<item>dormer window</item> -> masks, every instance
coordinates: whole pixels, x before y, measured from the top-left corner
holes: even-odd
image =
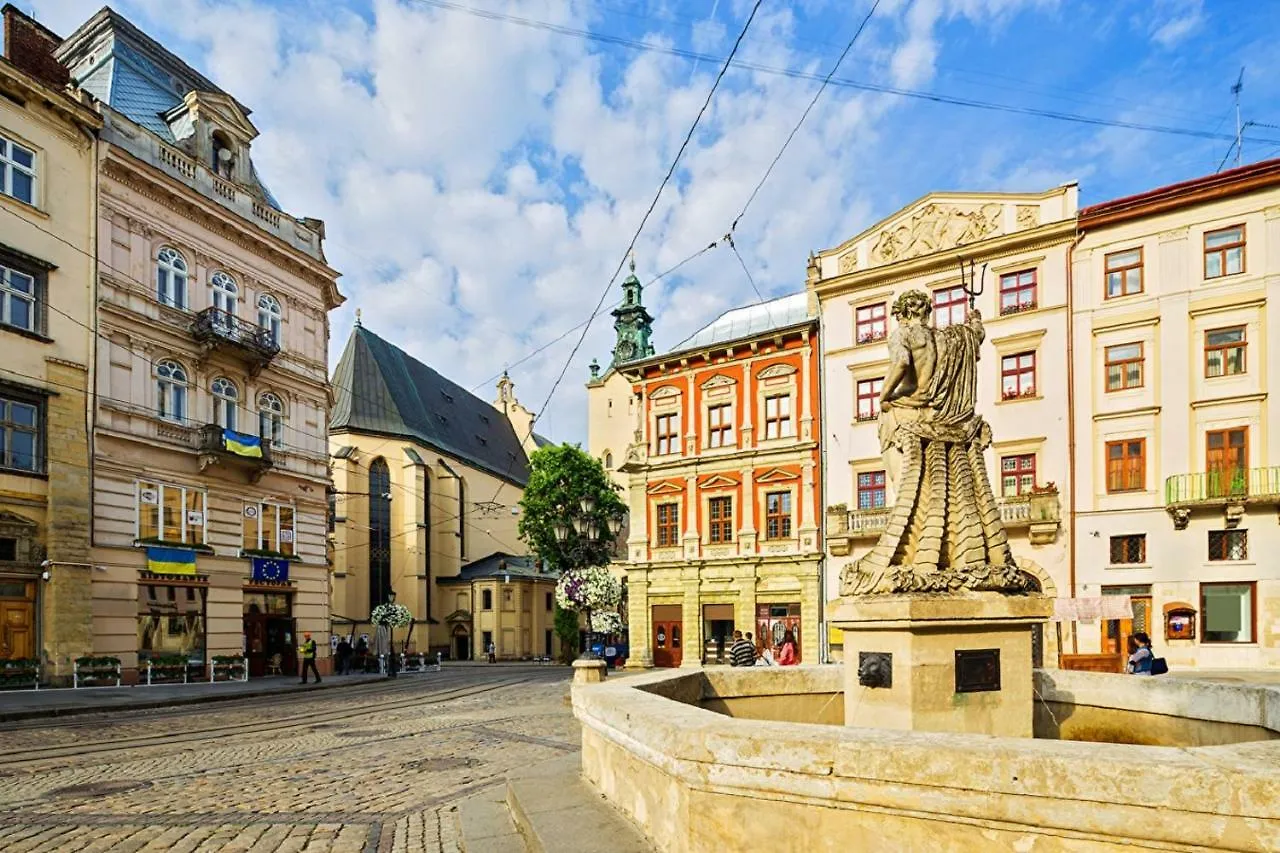
[[[235,152],[228,137],[222,131],[214,131],[212,135],[212,168],[221,177],[227,180],[232,180],[235,163]]]

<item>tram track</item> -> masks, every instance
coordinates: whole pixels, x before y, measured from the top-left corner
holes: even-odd
[[[66,758],[78,759],[120,751],[151,747],[173,747],[227,737],[240,737],[256,734],[278,734],[285,731],[309,728],[395,710],[458,700],[543,679],[532,674],[521,677],[500,679],[479,684],[462,685],[428,692],[413,692],[411,687],[397,687],[371,694],[365,691],[360,698],[377,700],[389,693],[394,694],[402,692],[411,694],[400,700],[363,702],[354,707],[348,703],[330,711],[310,712],[234,724],[218,725],[182,731],[77,743],[58,747],[44,746],[6,751],[0,757],[0,769],[21,768]],[[162,722],[171,715],[159,715],[147,721]]]

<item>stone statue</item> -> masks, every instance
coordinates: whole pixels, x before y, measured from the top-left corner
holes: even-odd
[[[1015,565],[986,471],[982,452],[991,444],[990,427],[975,411],[979,347],[985,334],[979,313],[971,306],[966,323],[936,330],[927,324],[932,308],[928,294],[912,289],[896,299],[891,312],[899,324],[889,340],[891,366],[882,386],[879,436],[887,471],[896,488],[896,498],[887,526],[873,550],[841,571],[842,595],[975,591],[1028,592],[1035,588],[1034,579]]]

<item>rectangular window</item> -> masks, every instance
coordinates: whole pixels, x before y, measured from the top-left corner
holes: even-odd
[[[38,280],[34,275],[0,264],[0,324],[31,332],[39,332],[39,301]]]
[[[791,509],[791,492],[775,492],[766,494],[766,539],[787,539],[791,537],[792,520]]]
[[[657,547],[675,547],[679,542],[679,505],[675,503],[664,503],[656,505],[656,521]]]
[[[880,471],[862,472],[857,475],[857,505],[860,510],[885,508],[886,504],[886,471]]]
[[[490,611],[493,609],[492,600],[492,589],[484,589],[481,593],[481,600],[482,604],[481,609],[484,611]],[[487,651],[489,640],[486,638],[484,645]]]
[[[765,439],[771,439],[792,436],[791,403],[790,394],[765,397]]]
[[[36,156],[34,151],[19,144],[0,134],[0,192],[31,205],[36,204]]]
[[[1000,315],[1007,315],[1035,309],[1038,305],[1036,269],[1006,274],[1000,276]]]
[[[35,398],[22,399],[7,396],[0,398],[0,469],[30,473],[41,473],[44,469],[44,429],[43,404]]]
[[[1208,536],[1209,561],[1242,561],[1248,559],[1247,536],[1247,530],[1237,529],[1232,530],[1210,531]]]
[[[505,611],[515,611],[514,591],[510,589],[502,589],[502,609]]]
[[[856,418],[859,422],[874,420],[878,417],[880,410],[880,397],[883,386],[883,377],[858,381],[856,385],[856,399],[857,403]]]
[[[964,323],[967,316],[967,295],[963,287],[955,287],[938,289],[933,292],[933,307],[934,327],[940,329],[952,325]]]
[[[867,344],[885,339],[887,335],[886,302],[860,307],[855,309],[856,344]]]
[[[1141,490],[1145,488],[1145,439],[1129,439],[1106,443],[1107,492],[1115,492]]]
[[[246,550],[268,551],[291,556],[295,553],[295,537],[294,508],[290,505],[263,502],[252,504],[245,504],[243,511],[243,534],[242,547]]]
[[[709,498],[709,542],[713,544],[733,542],[733,523],[732,496],[721,496]]]
[[[1146,534],[1134,534],[1110,537],[1110,563],[1114,565],[1133,564],[1141,564],[1146,562]]]
[[[201,586],[182,586],[139,584],[138,589],[138,610],[137,637],[139,662],[144,664],[152,658],[162,656],[181,656],[189,660],[205,660],[206,608],[207,587]]]
[[[545,611],[552,611],[554,606],[554,593],[545,593]]]
[[[719,404],[708,407],[708,433],[707,446],[713,448],[732,446],[732,406],[728,404]]]
[[[1034,454],[1021,454],[1001,457],[1001,493],[1003,497],[1009,497],[1030,494],[1036,485],[1036,458]]]
[[[1110,346],[1104,348],[1106,376],[1106,390],[1109,392],[1143,387],[1144,381],[1144,348],[1141,342]]]
[[[679,438],[677,422],[677,414],[670,414],[658,415],[656,419],[657,447],[656,454],[660,456],[677,453],[679,449]]]
[[[1106,299],[1141,293],[1144,289],[1143,252],[1142,248],[1138,248],[1107,254],[1105,258]]]
[[[1212,378],[1230,375],[1238,375],[1246,373],[1246,330],[1244,326],[1205,331],[1205,378]]]
[[[1252,583],[1201,583],[1201,599],[1203,619],[1203,643],[1251,643],[1255,641],[1256,603],[1256,585]]]
[[[1008,400],[1031,397],[1036,395],[1036,352],[1026,352],[1001,357],[1002,399]]]
[[[1242,273],[1245,267],[1245,230],[1243,225],[1240,225],[1205,233],[1204,238],[1204,270],[1205,280]]]
[[[189,544],[204,544],[207,524],[207,497],[204,491],[148,481],[137,481],[138,539]]]

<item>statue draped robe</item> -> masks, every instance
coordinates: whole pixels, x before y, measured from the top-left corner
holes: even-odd
[[[933,373],[924,387],[914,387],[915,369],[903,384],[910,392],[885,404],[879,417],[879,433],[886,464],[897,490],[886,528],[871,552],[842,570],[840,591],[845,595],[970,591],[1025,592],[1035,583],[1015,565],[985,467],[983,453],[991,442],[991,431],[983,418],[975,413],[978,351],[983,336],[980,321],[935,330],[927,326],[899,327],[890,343],[895,355],[925,334],[932,336],[936,356]]]

